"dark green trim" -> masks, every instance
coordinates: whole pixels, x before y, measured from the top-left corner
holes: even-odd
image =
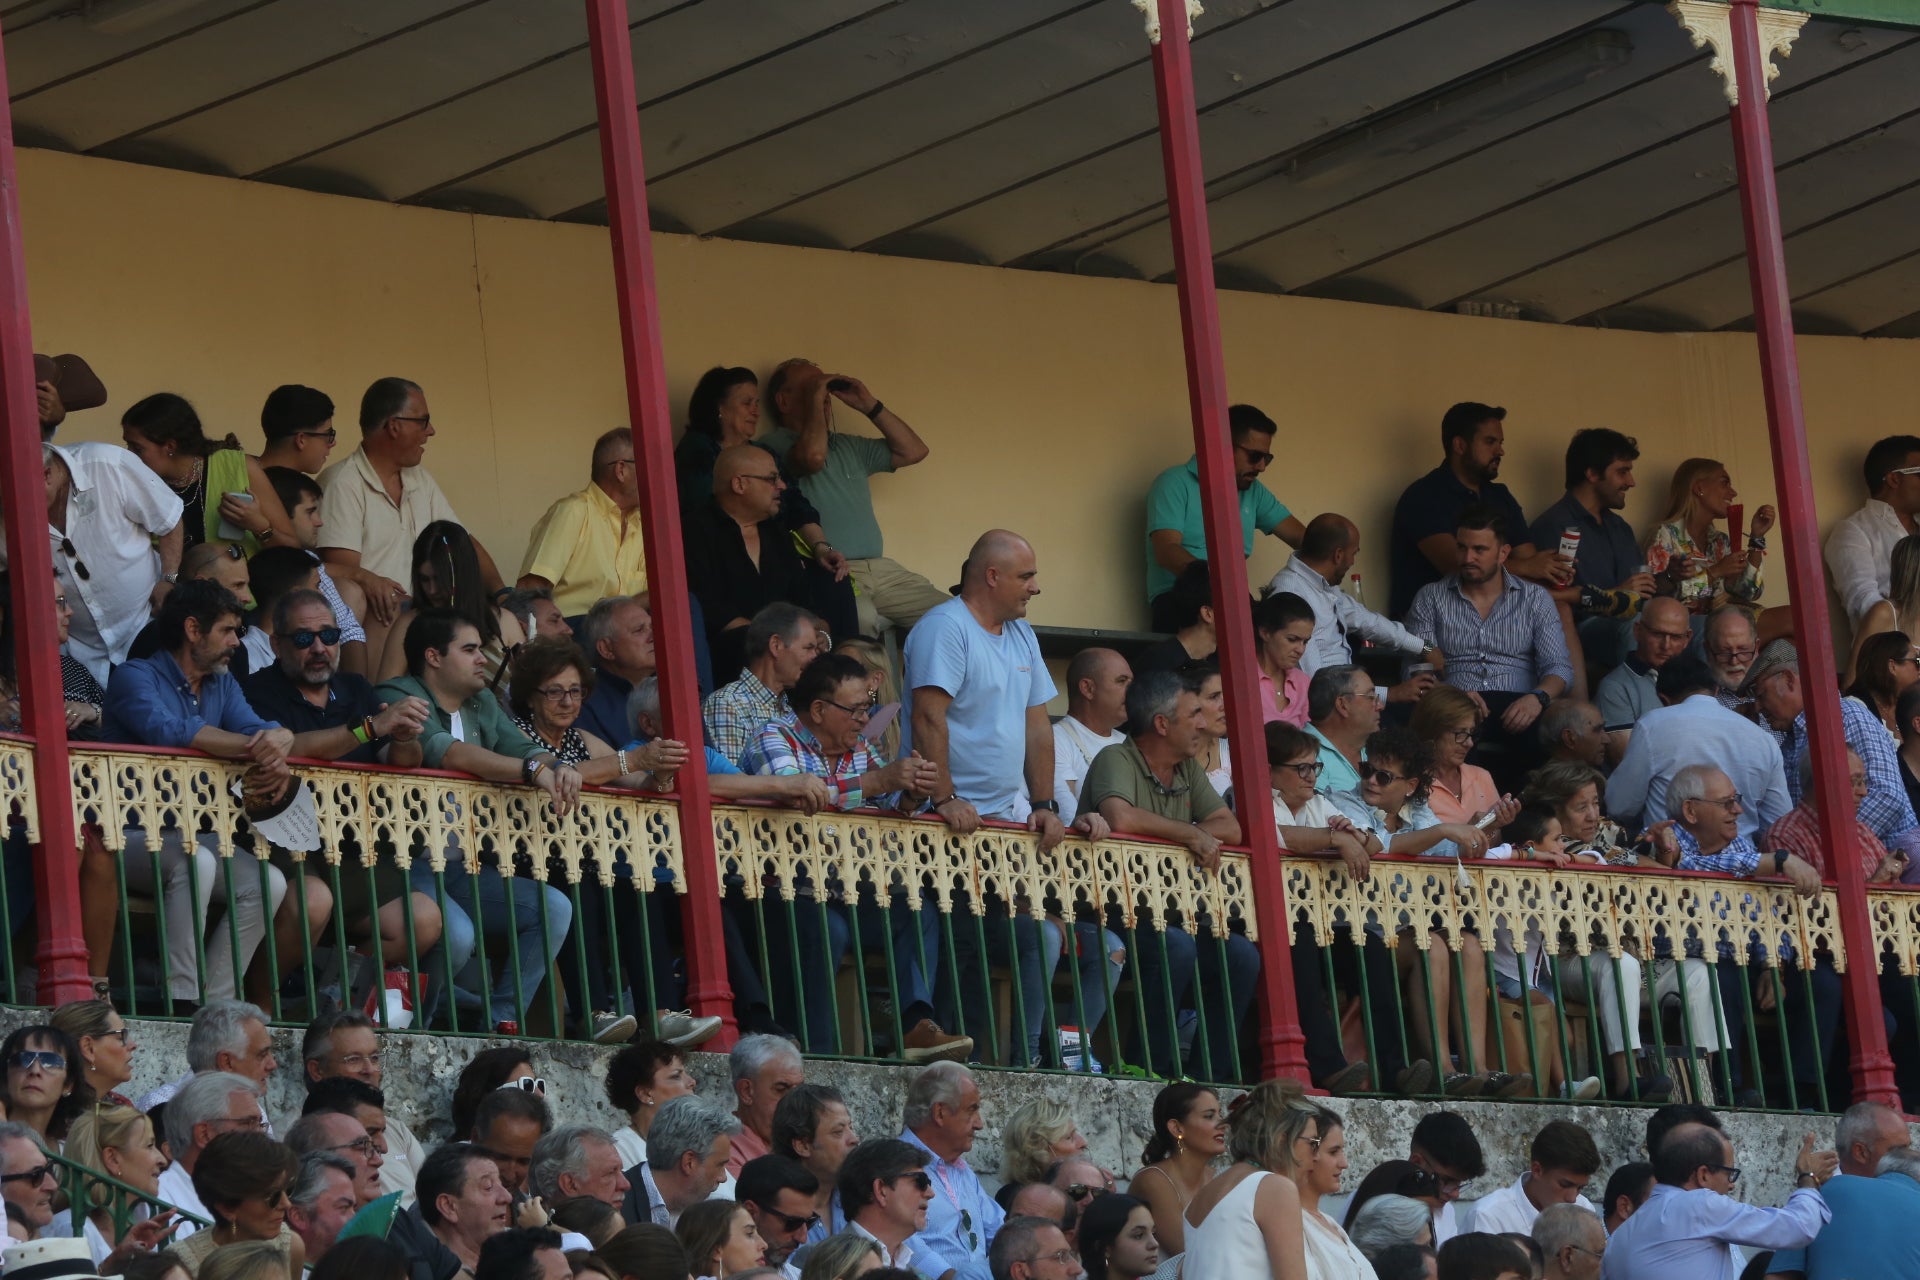
[[[1845,21],[1856,21],[1920,29],[1920,0],[1759,0],[1760,7],[1805,12],[1812,16]]]

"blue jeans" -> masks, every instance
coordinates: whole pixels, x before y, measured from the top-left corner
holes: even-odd
[[[483,866],[477,875],[468,873],[463,862],[450,857],[445,875],[444,930],[440,947],[447,953],[444,961],[436,954],[421,962],[432,986],[450,967],[458,984],[479,986],[486,991],[491,1023],[523,1021],[555,955],[561,951],[572,919],[571,903],[566,895],[552,885],[517,876],[508,881],[493,866]],[[475,957],[476,920],[488,943],[488,969],[494,969],[509,956],[508,937],[517,939],[518,969],[500,983],[492,972],[482,973]],[[432,870],[423,859],[415,862],[410,875],[413,889],[433,897],[436,888]],[[435,989],[427,1000],[427,1021],[436,1014],[445,992]],[[516,986],[524,1007],[516,1001]],[[546,923],[541,922],[544,902]]]
[[[1116,933],[1086,921],[1073,925],[1079,991],[1077,1001],[1071,990],[1063,1000],[1056,999],[1055,1024],[1080,1027],[1083,1047],[1089,1045],[1108,1012],[1109,992],[1119,984],[1124,971],[1124,942]],[[1065,946],[1065,932],[1051,920],[1041,921],[1043,972],[1052,978]],[[1041,1062],[1050,1063],[1058,1056],[1052,1045],[1043,1055],[1039,1041],[1044,1028],[1037,1026],[1029,1016],[1029,1053]],[[1120,954],[1120,961],[1109,958]]]
[[[1243,934],[1228,932],[1224,938],[1224,964],[1214,930],[1203,925],[1199,937],[1176,925],[1165,928],[1164,960],[1158,938],[1143,937],[1136,956],[1136,973],[1146,1010],[1146,1060],[1151,1070],[1163,1075],[1174,1075],[1178,1011],[1204,1001],[1208,1042],[1204,1056],[1197,1041],[1191,1058],[1183,1058],[1179,1068],[1192,1078],[1220,1082],[1239,1080],[1238,1037],[1252,1004],[1261,967],[1259,952]],[[1197,990],[1193,989],[1196,975],[1202,978]],[[1135,1061],[1142,1060],[1136,1047]]]

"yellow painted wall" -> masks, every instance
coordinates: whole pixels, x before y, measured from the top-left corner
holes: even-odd
[[[113,394],[106,409],[72,417],[62,438],[117,438],[118,413],[140,396],[166,388],[189,396],[208,425],[258,447],[258,405],[275,384],[300,381],[325,389],[341,408],[342,449],[353,445],[358,394],[372,378],[397,373],[424,385],[439,432],[426,460],[466,520],[512,574],[531,524],[554,497],[584,484],[590,440],[627,418],[604,230],[414,209],[29,150],[19,160],[36,350],[86,354]],[[1027,534],[1039,550],[1044,589],[1033,620],[1061,625],[1144,626],[1143,494],[1155,473],[1191,452],[1174,293],[1170,287],[660,235],[655,239],[667,364],[677,413],[700,372],[716,362],[767,368],[796,353],[859,375],[927,438],[931,461],[874,485],[890,553],[945,585],[978,532],[999,524]],[[1303,515],[1337,508],[1362,522],[1370,597],[1384,599],[1384,539],[1397,492],[1439,458],[1438,418],[1450,402],[1476,398],[1509,407],[1506,479],[1530,513],[1558,498],[1565,438],[1581,426],[1609,425],[1639,437],[1641,485],[1625,514],[1643,531],[1657,517],[1673,463],[1701,452],[1726,461],[1750,513],[1773,494],[1754,342],[1749,335],[1651,335],[1510,322],[1316,300],[1229,293],[1221,296],[1231,396],[1260,405],[1282,425],[1270,485]],[[1859,504],[1858,457],[1873,438],[1912,429],[1920,394],[1920,343],[1808,337],[1800,345],[1819,505],[1827,523]],[[1279,542],[1263,538],[1251,566],[1260,583],[1285,561]],[[1776,556],[1768,599],[1785,599]]]

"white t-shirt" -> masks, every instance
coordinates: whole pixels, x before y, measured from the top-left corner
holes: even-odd
[[[1095,732],[1070,714],[1053,723],[1054,765],[1053,796],[1059,808],[1059,815],[1063,824],[1072,824],[1078,815],[1078,797],[1093,756],[1106,747],[1124,742],[1127,736],[1119,729],[1103,736]]]
[[[1329,826],[1331,819],[1337,816],[1344,817],[1327,797],[1317,792],[1297,811],[1289,809],[1278,790],[1273,790],[1272,795],[1276,828],[1288,826],[1322,828]],[[1286,847],[1283,836],[1280,847]]]

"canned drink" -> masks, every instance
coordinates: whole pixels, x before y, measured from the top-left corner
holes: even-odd
[[[1412,664],[1408,670],[1409,678],[1420,676],[1424,674],[1429,675],[1437,673],[1435,664],[1424,662]]]
[[[1582,535],[1579,529],[1575,527],[1567,527],[1562,533],[1559,545],[1559,553],[1570,560],[1577,558],[1577,553]]]

